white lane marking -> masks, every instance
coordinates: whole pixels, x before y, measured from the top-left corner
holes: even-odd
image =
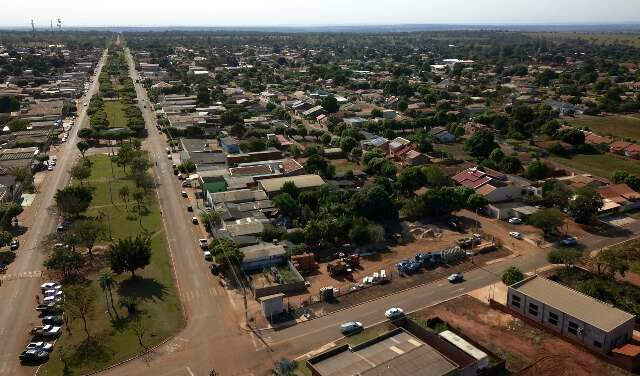
[[[187,366],[186,369],[190,376],[195,376],[195,375],[190,368],[190,367]]]

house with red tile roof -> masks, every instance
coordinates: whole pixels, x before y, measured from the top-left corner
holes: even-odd
[[[598,191],[605,201],[605,204],[601,211],[624,212],[640,208],[640,194],[632,189],[626,184],[618,184],[614,185],[599,188]]]
[[[631,145],[631,143],[626,141],[617,141],[610,144],[610,152],[615,154],[624,155],[624,150]]]
[[[610,137],[606,136],[601,136],[592,132],[586,131],[584,131],[585,139],[585,143],[591,145],[597,146],[598,145],[607,145],[611,144],[614,140]]]
[[[524,178],[519,181],[512,181],[505,175],[496,171],[476,166],[463,170],[451,178],[457,183],[463,186],[473,189],[477,193],[487,198],[490,203],[494,203],[510,201],[520,199],[528,188],[527,184],[522,184],[525,180]]]

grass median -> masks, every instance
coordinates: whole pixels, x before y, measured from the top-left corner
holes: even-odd
[[[57,343],[49,361],[39,370],[38,375],[78,375],[90,373],[127,359],[159,343],[184,327],[185,322],[182,314],[156,196],[152,194],[146,199],[144,212],[140,217],[133,200],[124,201],[118,194],[120,187],[127,185],[133,193],[135,185],[124,173],[121,167],[113,165],[113,177],[108,155],[92,156],[92,174],[87,183],[94,189],[94,200],[85,215],[95,217],[100,216],[114,239],[137,235],[145,231],[151,236],[152,252],[151,263],[137,274],[137,278],[131,278],[129,274],[116,275],[112,293],[116,308],[121,297],[134,297],[138,299],[138,314],[128,314],[126,308],[118,308],[118,318],[112,318],[107,312],[107,299],[97,280],[102,270],[88,275],[95,298],[95,305],[88,326],[94,340],[87,342],[80,319],[70,323]]]

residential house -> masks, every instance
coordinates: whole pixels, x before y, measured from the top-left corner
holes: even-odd
[[[228,154],[237,154],[241,152],[238,139],[234,137],[229,136],[220,139],[220,145],[224,152]]]
[[[278,194],[281,190],[284,184],[291,181],[299,190],[306,190],[318,188],[325,184],[324,180],[318,175],[306,174],[308,175],[300,175],[294,176],[260,180],[258,183],[258,187],[264,191],[271,198]]]
[[[454,141],[455,141],[455,136],[449,132],[448,132],[446,128],[438,126],[439,127],[433,127],[428,133],[429,136],[441,143],[450,143]]]
[[[516,200],[521,198],[525,193],[526,195],[531,184],[525,179],[521,178],[511,177],[487,168],[471,167],[460,172],[451,178],[459,184],[475,190],[475,192],[487,198],[490,203],[496,203]]]
[[[259,243],[259,244],[243,247],[239,249],[244,256],[241,265],[241,270],[245,272],[268,269],[273,266],[283,265],[286,264],[286,251],[282,245],[276,245],[269,243]]]
[[[430,163],[430,160],[428,156],[415,150],[411,150],[406,153],[404,160],[404,163],[408,166],[416,166],[428,164]]]
[[[411,141],[406,139],[402,137],[398,137],[390,141],[388,145],[388,149],[390,156],[394,157],[398,157],[402,155],[408,151],[407,149],[412,145]]]
[[[604,206],[600,210],[601,213],[608,212],[624,212],[640,208],[640,194],[632,189],[626,184],[618,184],[614,185],[611,185],[599,188],[598,191],[604,200]]]

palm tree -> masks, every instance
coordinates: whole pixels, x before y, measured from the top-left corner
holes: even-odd
[[[109,271],[102,272],[99,277],[99,283],[105,294],[105,301],[110,317],[111,313],[110,307],[112,307],[117,319],[118,317],[119,319],[117,310],[114,305],[112,291],[112,287],[115,283],[114,275]],[[107,291],[110,299],[110,303],[107,299]]]
[[[131,315],[137,312],[137,309],[138,301],[135,297],[131,296],[124,296],[119,299],[119,306],[123,308],[126,308],[129,315]]]

